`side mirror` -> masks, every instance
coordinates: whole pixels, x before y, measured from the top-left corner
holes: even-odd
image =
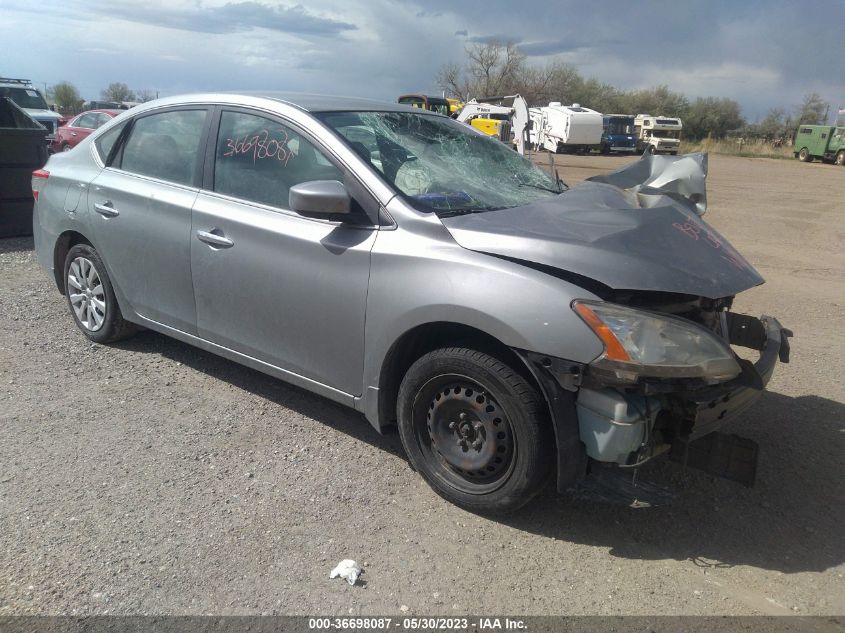
[[[289,191],[289,208],[295,212],[306,213],[313,213],[329,215],[338,214],[347,214],[351,212],[351,199],[344,184],[335,180],[318,180],[305,182],[292,186]]]

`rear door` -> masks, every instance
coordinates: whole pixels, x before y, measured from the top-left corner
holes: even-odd
[[[371,251],[377,231],[361,210],[344,222],[300,215],[288,209],[288,193],[292,185],[313,180],[346,180],[347,174],[298,128],[290,122],[254,111],[222,108],[214,147],[209,146],[205,186],[194,206],[190,247],[197,312],[198,333],[201,337],[287,371],[355,396],[361,392],[364,342],[364,323]]]
[[[201,107],[179,107],[152,111],[133,120],[127,136],[112,157],[111,162],[93,181],[88,198],[98,248],[112,279],[133,311],[146,318],[189,333],[196,332],[196,315],[190,266],[191,209],[198,194],[209,109]]]

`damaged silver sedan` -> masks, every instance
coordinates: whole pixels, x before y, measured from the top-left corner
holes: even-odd
[[[476,511],[511,511],[527,502],[553,473],[562,492],[603,466],[633,469],[661,454],[748,483],[753,482],[757,446],[717,431],[759,397],[779,360],[788,361],[788,334],[773,317],[754,318],[730,311],[735,295],[764,281],[724,238],[704,222],[706,156],[652,157],[571,188],[503,145],[444,116],[392,104],[311,96],[245,96],[211,94],[151,101],[116,118],[70,152],[54,156],[33,177],[35,242],[39,260],[67,299],[72,319],[89,340],[107,344],[147,327],[257,369],[361,411],[379,432],[396,424],[411,465],[446,499]],[[740,345],[760,352],[757,362],[746,361],[733,350]]]

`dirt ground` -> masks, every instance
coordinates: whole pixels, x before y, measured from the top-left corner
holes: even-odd
[[[114,347],[93,346],[76,331],[62,297],[34,261],[31,238],[0,241],[0,615],[25,614],[546,614],[845,614],[845,481],[845,384],[841,378],[845,314],[845,168],[792,161],[712,156],[707,218],[761,271],[768,283],[738,297],[736,309],[753,314],[771,313],[794,331],[792,364],[778,367],[768,393],[732,430],[761,444],[757,487],[748,489],[667,463],[649,464],[640,476],[675,488],[680,496],[671,507],[635,510],[559,496],[550,488],[515,516],[495,521],[468,513],[438,498],[407,465],[396,433],[379,437],[359,415],[256,372],[148,331]],[[557,156],[561,176],[570,183],[619,166],[631,158]],[[365,564],[363,587],[328,578],[330,569],[345,557]]]

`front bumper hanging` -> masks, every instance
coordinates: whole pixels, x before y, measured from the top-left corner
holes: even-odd
[[[784,363],[789,363],[790,348],[788,338],[793,334],[782,326],[776,319],[765,315],[759,318],[727,312],[728,339],[731,344],[760,351],[760,357],[755,364],[743,359],[739,360],[743,373],[732,381],[709,389],[688,393],[688,400],[694,406],[693,426],[688,439],[693,440],[711,433],[738,416],[758,400],[772,376],[778,360]]]

